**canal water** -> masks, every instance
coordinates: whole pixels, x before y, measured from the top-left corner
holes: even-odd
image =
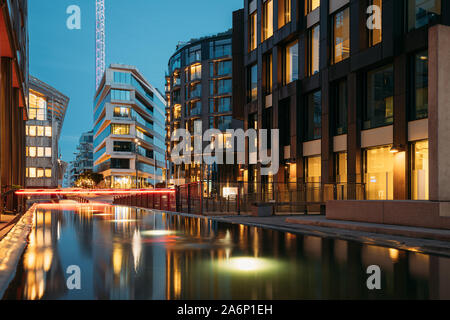
[[[205,218],[192,218],[169,214],[155,213],[123,207],[95,205],[42,205],[35,210],[33,228],[29,238],[29,243],[18,265],[15,277],[4,294],[3,299],[365,299],[450,299],[450,259],[446,258],[346,241],[299,235],[258,228],[209,221]],[[379,266],[381,270],[380,290],[369,290],[367,286],[367,268],[373,265]]]

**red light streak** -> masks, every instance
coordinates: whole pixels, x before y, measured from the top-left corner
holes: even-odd
[[[15,191],[16,195],[91,195],[89,194],[98,195],[126,195],[149,194],[172,194],[176,191],[172,189],[150,190],[146,189],[134,190],[108,190],[104,189],[94,190],[70,189],[61,189],[57,190],[47,189],[38,190],[34,189],[30,189],[28,190],[21,190]]]

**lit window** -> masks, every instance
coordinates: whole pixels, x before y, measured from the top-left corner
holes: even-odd
[[[296,80],[298,80],[298,41],[296,41],[286,46],[285,50],[284,59],[284,83],[285,85],[292,82]]]
[[[268,0],[264,2],[263,7],[263,18],[262,37],[262,41],[264,41],[271,37],[273,34],[273,2],[272,0]]]
[[[34,136],[32,137],[36,136],[36,126],[29,126],[29,136]]]
[[[114,110],[114,117],[122,117],[126,118],[129,117],[129,108],[125,107],[115,107]]]
[[[250,24],[249,29],[249,41],[250,45],[249,46],[249,50],[252,51],[256,49],[257,47],[257,14],[256,12],[250,15],[249,24]]]
[[[45,136],[48,137],[52,137],[52,127],[48,126],[46,126],[45,129]]]
[[[375,28],[377,26],[382,26],[382,22],[381,21],[377,21],[377,19],[382,19],[382,13],[381,15],[382,5],[382,0],[370,0],[370,5],[373,6],[377,6],[380,10],[380,14],[378,17],[377,12],[378,11],[373,11],[370,15],[374,16],[375,21],[373,21],[374,27],[374,28],[370,29],[368,29],[369,35],[369,47],[374,46],[382,41],[382,28]]]
[[[37,136],[42,137],[44,136],[44,127],[42,126],[37,126]]]
[[[44,157],[44,148],[42,147],[38,147],[37,150],[37,156],[40,157]]]
[[[36,151],[36,147],[29,147],[29,157],[36,157],[37,153]]]
[[[46,147],[45,150],[45,157],[49,157],[48,158],[52,157],[52,148],[50,147]]]
[[[47,102],[44,97],[39,95],[38,93],[31,90],[30,89],[29,100],[29,119],[32,120],[42,120],[40,121],[46,120]]]
[[[332,63],[337,63],[349,58],[350,54],[350,10],[351,9],[347,8],[333,15],[333,42],[332,46],[333,52],[332,59]]]
[[[37,177],[39,178],[43,178],[44,176],[44,169],[40,168],[38,168],[37,171]]]
[[[36,178],[36,168],[29,168],[29,177],[32,178]]]
[[[51,178],[52,176],[52,169],[45,169],[45,177],[47,178]]]
[[[411,177],[411,192],[412,200],[429,200],[429,147],[428,140],[415,142],[412,146]]]
[[[190,80],[192,81],[196,80],[200,80],[202,75],[202,69],[200,64],[196,64],[198,65],[192,65],[190,68]]]
[[[391,146],[382,147],[365,150],[363,163],[364,165],[366,192],[367,200],[393,200],[394,191],[393,193],[394,167],[394,154],[390,152]]]
[[[126,125],[112,124],[111,129],[112,134],[117,135],[129,135],[130,133],[130,126],[128,125]]]
[[[305,1],[306,9],[306,14],[308,14],[313,11],[320,6],[320,0],[307,0]]]
[[[319,68],[320,54],[319,50],[320,36],[320,25],[317,25],[309,30],[308,37],[308,64],[307,68],[308,76],[314,75],[319,72]]]
[[[282,27],[291,21],[291,0],[278,0],[279,18],[279,23],[278,27],[280,28]]]

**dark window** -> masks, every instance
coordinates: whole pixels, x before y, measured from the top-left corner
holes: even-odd
[[[423,119],[428,117],[428,52],[424,51],[414,55],[413,60],[413,68],[414,72],[413,85],[413,95],[412,97],[414,103],[410,104],[412,108],[410,111],[410,121],[416,120]]]
[[[394,79],[393,66],[389,65],[370,72],[367,75],[367,87],[366,104],[364,112],[364,118],[363,129],[369,129],[392,124],[393,122],[394,106]]]
[[[112,158],[111,161],[111,169],[130,169],[130,160],[128,159],[116,159]]]
[[[280,100],[279,109],[279,124],[278,126],[280,130],[280,146],[290,146],[291,142],[291,134],[290,125],[291,121],[290,114],[290,98],[288,98],[281,101]]]
[[[264,129],[268,130],[267,133],[267,148],[270,149],[271,149],[271,130],[273,127],[273,108],[271,107],[269,108],[265,108],[262,113],[262,129]]]
[[[333,100],[331,102],[333,106],[333,112],[335,124],[334,129],[334,135],[341,135],[347,133],[348,101],[348,95],[347,80],[341,80],[333,85],[332,90],[333,90],[332,95]]]
[[[420,28],[431,23],[435,23],[438,21],[441,14],[441,0],[408,0],[407,10],[408,28],[409,31]]]
[[[264,91],[266,95],[268,95],[272,93],[273,78],[273,67],[272,54],[267,54],[264,58]]]
[[[306,120],[305,127],[306,131],[305,135],[306,141],[316,140],[321,138],[322,120],[321,92],[322,91],[318,91],[307,95],[306,101],[306,114],[305,118]]]
[[[132,143],[130,142],[114,141],[114,152],[132,152]]]

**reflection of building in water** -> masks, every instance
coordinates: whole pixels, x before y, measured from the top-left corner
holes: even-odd
[[[23,262],[23,275],[24,285],[20,290],[10,291],[5,295],[5,298],[34,300],[41,299],[58,299],[63,297],[67,291],[64,272],[57,249],[58,231],[63,221],[62,216],[53,214],[50,210],[37,210],[35,214],[33,228],[29,238],[29,243],[24,255]]]

